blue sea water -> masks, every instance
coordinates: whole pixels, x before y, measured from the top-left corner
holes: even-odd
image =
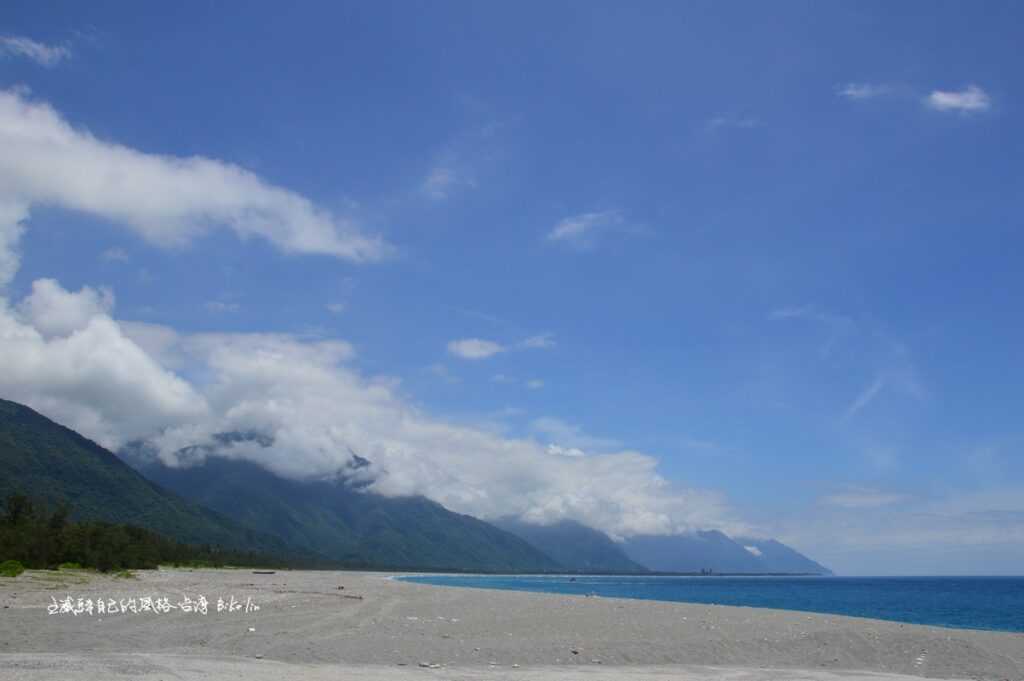
[[[585,595],[694,603],[771,608],[872,618],[945,627],[1024,632],[1024,577],[684,577],[662,576],[542,576],[421,575],[401,578],[407,581],[437,585]]]

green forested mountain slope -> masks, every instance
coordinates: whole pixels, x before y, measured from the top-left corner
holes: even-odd
[[[240,525],[219,514],[184,499],[150,482],[108,450],[23,405],[0,399],[0,500],[15,494],[23,494],[54,509],[65,503],[76,520],[96,520],[137,525],[182,542],[220,546],[225,548],[281,553],[285,547],[284,541]]]
[[[186,468],[170,468],[151,461],[139,469],[156,482],[247,526],[271,533],[291,543],[353,566],[494,571],[557,571],[560,565],[524,540],[473,517],[455,513],[423,497],[385,497],[353,487],[342,479],[299,481],[282,478],[253,463],[208,455],[202,464]]]

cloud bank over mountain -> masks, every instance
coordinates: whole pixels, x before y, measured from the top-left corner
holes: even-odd
[[[503,436],[488,428],[452,424],[414,407],[393,378],[365,376],[354,365],[355,349],[345,341],[276,333],[181,333],[168,326],[121,321],[114,318],[115,292],[86,286],[72,292],[53,279],[38,279],[22,300],[0,297],[0,394],[25,403],[112,448],[137,439],[150,439],[166,463],[182,466],[181,448],[211,443],[216,432],[256,431],[273,439],[273,448],[240,442],[219,453],[254,461],[279,474],[295,478],[332,474],[357,454],[372,460],[376,479],[371,489],[385,495],[422,494],[452,509],[486,518],[516,516],[539,523],[572,518],[617,536],[672,533],[711,527],[743,532],[721,494],[671,483],[658,474],[656,458],[624,447],[585,453],[576,443]],[[35,205],[55,205],[118,223],[159,247],[181,247],[206,230],[227,228],[240,238],[261,237],[283,252],[329,255],[357,262],[380,260],[391,247],[294,192],[272,185],[243,169],[213,159],[159,157],[98,139],[70,125],[55,110],[14,90],[0,93],[0,267],[0,289],[11,282],[19,267],[17,246]],[[547,336],[527,340],[525,347],[551,347]],[[487,354],[463,343],[461,355],[476,358]]]

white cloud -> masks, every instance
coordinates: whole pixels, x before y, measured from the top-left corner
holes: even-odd
[[[76,293],[67,291],[51,280],[41,280],[34,284],[32,293],[12,311],[5,300],[0,297],[0,395],[29,404],[63,423],[107,445],[116,445],[130,438],[148,435],[166,426],[174,426],[207,417],[205,400],[187,383],[162,367],[137,344],[130,339],[109,315],[112,298],[87,287]]]
[[[149,154],[96,138],[84,130],[74,128],[47,104],[27,100],[19,91],[0,91],[0,200],[0,285],[8,283],[18,262],[16,246],[31,205],[44,204],[85,212],[123,225],[150,241],[161,246],[183,246],[200,234],[215,227],[227,227],[243,238],[260,236],[285,252],[323,254],[356,261],[377,261],[389,253],[390,247],[379,238],[366,235],[354,224],[319,207],[301,195],[270,184],[240,167],[199,156],[183,158]]]
[[[109,314],[114,306],[114,295],[109,289],[96,290],[86,286],[78,292],[70,292],[63,289],[54,279],[40,279],[33,282],[31,294],[20,302],[17,309],[24,321],[32,326],[45,337],[66,336],[85,328],[94,317]]]
[[[546,235],[546,241],[565,243],[580,248],[586,248],[592,245],[596,233],[611,228],[621,227],[624,221],[619,211],[605,211],[580,214],[562,219]]]
[[[11,309],[0,297],[0,394],[29,405],[110,447],[148,435],[165,460],[179,464],[177,451],[189,445],[209,443],[214,432],[256,431],[274,438],[273,447],[240,444],[225,451],[226,455],[252,460],[288,477],[328,475],[349,463],[352,451],[371,460],[377,479],[372,489],[386,495],[423,494],[454,510],[487,518],[515,514],[540,523],[571,517],[618,536],[715,527],[729,531],[742,531],[721,495],[670,483],[657,473],[657,460],[553,419],[537,420],[534,429],[558,436],[551,447],[531,439],[514,439],[486,429],[447,423],[412,407],[397,391],[394,379],[362,377],[350,364],[355,352],[349,344],[334,340],[311,340],[284,334],[181,334],[159,325],[117,322],[110,316],[113,300],[90,288],[71,293],[48,281],[36,284],[31,295]],[[182,376],[202,376],[201,382],[189,383]]]
[[[891,88],[887,85],[866,83],[852,83],[852,82],[837,88],[837,94],[842,97],[853,100],[865,100],[872,99],[886,95],[891,92]]]
[[[543,388],[545,384],[543,380],[537,379],[531,379],[525,382],[526,387],[532,390],[537,390]]]
[[[343,302],[333,302],[328,304],[324,307],[332,314],[337,315],[343,313],[347,308],[347,304]]]
[[[495,355],[506,351],[505,347],[498,343],[493,341],[475,338],[470,338],[450,341],[447,346],[448,352],[454,356],[464,359],[476,360],[488,358]]]
[[[0,395],[26,404],[111,448],[137,438],[150,438],[165,460],[174,461],[182,447],[207,443],[219,431],[257,431],[274,438],[272,448],[241,444],[226,451],[292,477],[330,474],[349,462],[353,451],[372,460],[377,477],[373,490],[386,495],[424,494],[454,510],[488,518],[513,514],[541,523],[571,517],[616,535],[680,532],[698,527],[742,531],[721,495],[668,482],[657,473],[657,459],[549,418],[533,423],[536,431],[560,436],[550,443],[566,451],[587,450],[588,456],[554,456],[534,438],[510,438],[483,428],[452,424],[424,413],[403,398],[394,379],[363,376],[349,364],[356,353],[348,343],[282,334],[183,334],[164,326],[113,319],[114,294],[94,287],[69,292],[53,280],[38,280],[24,300],[12,302],[0,295]],[[159,157],[100,140],[67,124],[54,110],[11,91],[0,94],[0,277],[6,285],[18,270],[17,243],[32,204],[55,205],[113,220],[159,245],[182,245],[209,228],[226,225],[240,236],[261,236],[285,251],[327,254],[359,261],[383,257],[388,247],[290,191],[269,185],[251,173],[211,159]],[[448,350],[459,357],[482,358],[506,350],[497,342],[465,338],[451,343]]]
[[[762,555],[762,551],[755,546],[744,546],[744,549],[751,553],[753,555],[759,557]]]
[[[53,46],[44,44],[25,37],[17,36],[0,36],[0,56],[21,57],[29,59],[44,67],[54,67],[63,60],[71,57],[71,51],[65,46]]]
[[[991,108],[991,99],[985,91],[976,85],[971,84],[961,91],[948,91],[936,90],[930,93],[925,100],[926,106],[938,111],[957,111],[967,113],[986,111]]]
[[[575,457],[577,458],[585,456],[585,453],[581,449],[569,447],[563,447],[553,444],[549,444],[546,449],[548,454],[559,456]]]
[[[824,497],[821,502],[831,506],[850,509],[877,508],[891,505],[907,500],[906,496],[902,494],[891,493],[869,488],[852,486],[841,492]]]
[[[24,223],[28,216],[28,209],[24,203],[4,199],[0,195],[0,292],[5,288],[13,279],[20,266],[20,254],[17,246],[24,231]]]

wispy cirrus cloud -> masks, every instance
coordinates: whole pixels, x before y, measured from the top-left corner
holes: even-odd
[[[711,118],[705,123],[705,128],[710,131],[718,130],[727,128],[742,129],[751,129],[764,127],[765,123],[760,119],[756,117],[747,115],[720,115]]]
[[[469,338],[452,340],[447,345],[448,352],[456,357],[473,360],[484,359],[503,353],[518,350],[552,349],[556,344],[553,338],[553,334],[546,333],[531,336],[517,343],[507,344],[492,340],[477,338]]]
[[[223,314],[236,312],[240,309],[240,305],[238,303],[222,300],[212,300],[205,303],[204,307],[208,311],[215,314]]]
[[[495,383],[514,385],[521,385],[531,390],[538,390],[544,388],[545,382],[541,379],[530,379],[523,381],[503,373],[499,373],[492,376],[491,381]]]
[[[873,323],[822,309],[813,305],[791,305],[773,309],[769,314],[769,319],[780,322],[809,322],[827,332],[818,353],[823,360],[830,359],[841,349],[847,357],[856,358],[868,378],[866,382],[842,411],[841,420],[851,421],[882,395],[890,392],[922,401],[927,399],[928,393],[920,377],[907,347],[901,342],[891,337],[886,330]]]
[[[520,347],[530,349],[546,349],[555,347],[556,344],[551,333],[545,333],[529,337],[520,342]]]
[[[625,221],[621,213],[616,210],[584,213],[564,218],[554,225],[545,236],[546,241],[568,245],[580,249],[588,249],[594,245],[599,234],[624,227]]]
[[[448,200],[461,192],[477,189],[482,176],[487,176],[503,153],[500,140],[500,132],[505,126],[502,122],[492,119],[485,123],[469,128],[451,137],[433,157],[433,161],[419,185],[419,193],[432,201],[439,202]]]
[[[850,486],[841,491],[824,497],[820,501],[828,505],[841,508],[851,509],[878,508],[895,504],[907,500],[907,496],[903,494],[882,491],[877,489],[857,486]]]
[[[100,255],[100,259],[106,262],[120,262],[125,263],[130,262],[131,258],[127,251],[122,248],[115,247],[104,250]]]
[[[0,56],[22,58],[28,59],[42,66],[50,68],[71,57],[71,52],[68,47],[60,45],[49,45],[21,36],[4,35],[0,37]]]
[[[989,110],[992,104],[990,96],[979,86],[972,84],[962,90],[954,91],[934,90],[925,98],[924,102],[927,107],[936,111],[970,113],[975,113]]]
[[[836,88],[837,95],[844,98],[856,101],[861,101],[873,99],[887,95],[892,92],[891,86],[883,84],[860,82],[862,83],[850,82]]]
[[[879,394],[886,385],[886,381],[882,376],[877,377],[862,390],[844,412],[844,418],[848,420],[852,418],[859,412],[870,404]]]
[[[476,179],[464,169],[456,167],[449,162],[448,164],[441,164],[432,168],[422,182],[420,189],[423,194],[434,201],[442,201],[448,199],[458,188],[476,188]]]
[[[462,359],[473,360],[485,359],[507,351],[506,347],[497,342],[489,340],[477,338],[468,338],[449,341],[447,348],[449,354]]]
[[[849,421],[855,417],[871,404],[885,391],[892,391],[898,394],[920,401],[926,399],[927,393],[912,366],[908,362],[898,366],[895,361],[892,367],[882,371],[869,382],[857,395],[843,413],[843,421]]]

